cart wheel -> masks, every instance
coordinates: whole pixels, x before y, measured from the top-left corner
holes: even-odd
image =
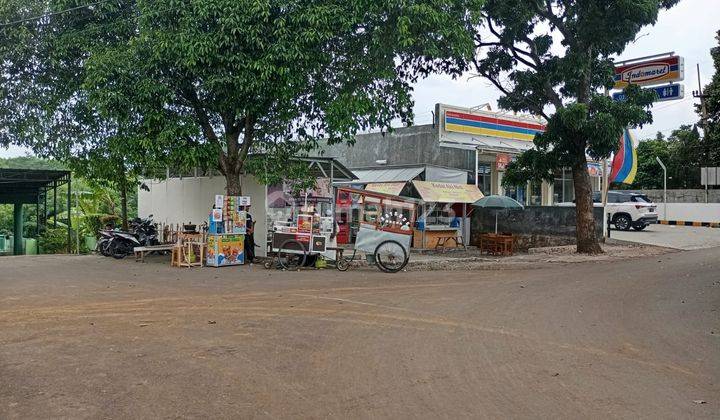
[[[408,261],[407,253],[404,247],[399,242],[392,240],[387,240],[378,245],[374,254],[376,264],[381,271],[392,273],[398,272],[404,268]]]
[[[272,268],[274,259],[269,259],[265,261],[263,265],[265,269],[269,269]]]
[[[349,268],[349,261],[344,258],[340,258],[340,259],[336,261],[336,267],[338,271],[347,271]]]
[[[305,246],[300,242],[293,239],[289,239],[282,244],[277,255],[278,261],[282,269],[289,270],[296,270],[303,266],[306,260],[307,252]],[[302,253],[287,252],[290,249],[295,249],[302,250]]]

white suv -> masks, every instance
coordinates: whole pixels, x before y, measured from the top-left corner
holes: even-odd
[[[608,191],[608,196],[606,208],[609,219],[616,229],[626,231],[632,228],[639,231],[651,224],[657,223],[658,217],[656,210],[656,206],[647,196],[634,192],[617,190],[615,191]],[[601,196],[599,192],[594,192],[593,197],[594,203],[601,203]]]

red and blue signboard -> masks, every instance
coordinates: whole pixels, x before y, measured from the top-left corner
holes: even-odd
[[[638,61],[620,65],[615,67],[614,84],[614,89],[622,89],[631,84],[645,86],[684,80],[684,61],[682,57],[678,56],[666,56],[668,57],[656,58],[644,61]]]
[[[528,118],[500,115],[490,112],[484,112],[470,113],[446,110],[444,123],[446,131],[470,134],[486,137],[517,140],[532,141],[537,133],[545,132],[545,127],[546,126]]]

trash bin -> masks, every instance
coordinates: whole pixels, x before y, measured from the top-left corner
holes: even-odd
[[[95,250],[97,243],[95,236],[91,235],[89,235],[84,237],[85,247],[87,248],[88,252],[92,252]]]
[[[4,235],[0,235],[0,252],[5,252],[6,248],[6,239]]]
[[[37,240],[34,238],[27,238],[24,240],[25,244],[25,255],[37,255]]]

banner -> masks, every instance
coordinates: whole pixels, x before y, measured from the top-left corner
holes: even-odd
[[[611,174],[610,175],[610,182],[615,182],[629,184],[633,183],[637,170],[637,157],[634,139],[632,135],[628,129],[626,129],[620,139],[620,148],[613,158]]]

